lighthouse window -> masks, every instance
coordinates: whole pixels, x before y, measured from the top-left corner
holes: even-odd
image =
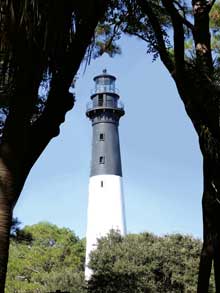
[[[100,133],[99,139],[101,140],[99,141],[104,141],[104,133]]]
[[[103,181],[101,181],[101,187],[103,187],[104,183],[103,185]]]
[[[100,156],[99,158],[99,162],[100,164],[104,164],[105,162],[105,157],[104,156]]]
[[[104,85],[109,85],[110,83],[110,82],[109,78],[105,78],[104,81]]]
[[[103,106],[103,95],[99,95],[98,98],[98,106]]]

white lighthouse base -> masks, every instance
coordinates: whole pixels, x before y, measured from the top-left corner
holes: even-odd
[[[86,256],[85,277],[87,280],[90,279],[92,272],[88,267],[89,260],[89,256],[92,250],[96,248],[98,238],[105,236],[113,229],[119,231],[122,235],[126,234],[125,220],[124,207],[123,193],[122,182],[122,177],[114,175],[98,175],[90,177],[89,186],[88,213],[86,241]]]

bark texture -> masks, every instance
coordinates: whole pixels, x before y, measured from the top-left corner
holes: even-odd
[[[7,168],[2,160],[0,160],[0,292],[4,292],[5,281],[7,268],[5,264],[7,264],[8,258],[9,236],[11,223],[12,213],[11,205],[10,201],[12,196],[13,196],[12,185],[13,180],[9,170]]]

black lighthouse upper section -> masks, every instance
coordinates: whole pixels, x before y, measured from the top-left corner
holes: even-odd
[[[122,176],[120,149],[118,127],[120,117],[124,115],[124,108],[122,104],[119,100],[119,95],[115,85],[116,78],[113,76],[108,74],[106,70],[103,70],[103,73],[94,78],[95,86],[91,96],[91,102],[87,106],[86,116],[90,118],[93,128],[92,155],[91,168],[91,172],[90,176],[109,174]]]

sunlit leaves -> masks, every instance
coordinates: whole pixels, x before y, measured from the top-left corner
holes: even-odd
[[[105,53],[109,54],[111,56],[121,52],[121,51],[117,44],[117,40],[120,38],[123,33],[136,36],[147,42],[148,46],[148,52],[152,52],[153,54],[157,55],[157,43],[150,23],[147,15],[143,13],[136,1],[132,1],[128,0],[122,1],[120,0],[116,1],[112,0],[110,5],[105,18],[99,25],[95,37],[94,56],[96,57]],[[151,5],[154,12],[159,18],[161,22],[161,28],[164,34],[165,41],[169,47],[169,42],[167,36],[167,29],[169,26],[169,20],[165,10],[161,5],[160,1],[156,0],[151,1]]]
[[[10,256],[6,292],[29,292],[50,292],[58,290],[66,291],[71,288],[71,292],[81,293],[81,287],[83,291],[83,275],[85,248],[84,242],[77,237],[73,232],[65,228],[58,228],[57,226],[47,223],[41,223],[32,226],[28,226],[16,232],[10,247]],[[20,234],[27,235],[32,235],[28,242],[26,238],[21,239]]]
[[[197,277],[197,271],[201,246],[201,242],[190,236],[185,236],[178,234],[169,235],[162,237],[158,237],[148,233],[139,234],[137,235],[133,234],[122,237],[116,232],[112,231],[108,237],[100,239],[98,249],[92,253],[90,265],[93,270],[93,274],[89,284],[89,292],[104,292],[108,293],[113,292],[133,292],[170,293],[196,293]],[[209,291],[214,293],[213,286]]]
[[[210,25],[212,36],[212,49],[214,53],[214,58],[215,56],[218,60],[219,59],[220,47],[220,35],[219,31],[220,27],[220,1],[217,1],[212,8],[212,9],[210,13]]]
[[[47,223],[40,223],[36,225],[28,226],[21,230],[15,225],[15,231],[10,249],[9,269],[6,289],[6,293],[17,292],[31,293],[36,292],[54,292],[59,289],[64,292],[79,293],[104,293],[116,292],[125,293],[137,292],[144,293],[196,293],[197,271],[201,245],[201,241],[189,236],[184,236],[180,234],[176,234],[159,237],[149,233],[135,234],[129,234],[123,238],[118,232],[113,231],[105,238],[101,238],[98,242],[98,248],[92,253],[90,265],[93,270],[93,275],[87,287],[84,281],[84,270],[85,240],[79,240],[71,230],[64,228],[59,228],[55,225]],[[31,234],[29,241],[17,238],[19,231],[26,235]],[[214,293],[213,282],[213,278],[211,281],[210,293]]]

